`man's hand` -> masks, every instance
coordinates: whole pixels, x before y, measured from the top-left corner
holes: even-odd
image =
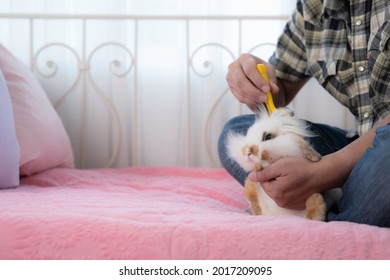
[[[267,97],[266,95],[269,90],[272,93],[277,93],[279,90],[277,83],[273,66],[259,58],[249,54],[242,54],[239,58],[229,65],[228,71],[226,79],[233,94],[239,102],[247,105],[250,109],[254,110],[260,102],[264,103]],[[261,63],[267,65],[267,72],[269,79],[269,84],[263,79],[257,70],[257,64]]]
[[[321,180],[315,176],[317,162],[311,162],[303,158],[295,158],[289,157],[277,160],[267,168],[257,172],[253,172],[249,174],[249,179],[260,182],[264,190],[280,207],[297,210],[301,210],[305,208],[305,202],[312,194],[320,191],[317,187],[316,181]]]

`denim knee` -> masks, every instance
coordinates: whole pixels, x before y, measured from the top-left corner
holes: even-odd
[[[348,221],[373,225],[384,227],[390,227],[390,174],[389,170],[390,160],[390,124],[377,129],[375,137],[373,141],[373,146],[367,149],[352,171],[346,182],[342,188],[343,195],[335,210],[328,213],[328,220]]]

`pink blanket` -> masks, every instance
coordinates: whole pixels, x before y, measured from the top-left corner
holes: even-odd
[[[344,222],[317,222],[295,217],[255,217],[246,212],[247,204],[243,197],[242,188],[222,169],[174,168],[137,168],[93,170],[54,169],[22,180],[22,185],[17,189],[0,191],[0,259],[390,259],[390,229]]]

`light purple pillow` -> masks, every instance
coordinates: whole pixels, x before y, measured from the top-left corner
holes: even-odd
[[[20,151],[16,135],[13,112],[12,105],[7,86],[5,79],[1,70],[0,71],[0,189],[17,187],[19,184],[19,167]]]

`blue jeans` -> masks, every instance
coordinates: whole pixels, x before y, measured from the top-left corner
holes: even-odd
[[[349,177],[341,189],[342,193],[341,199],[332,207],[328,210],[327,217],[327,221],[346,221],[379,226],[382,227],[390,227],[390,124],[377,129],[372,148],[367,149],[352,171]],[[220,160],[225,169],[243,186],[247,174],[238,164],[228,157],[225,144],[227,135],[230,130],[239,133],[245,134],[249,127],[253,124],[255,119],[254,115],[244,115],[233,118],[225,125],[219,138],[218,149]],[[317,124],[308,122],[310,129],[317,135],[309,139],[313,147],[322,155],[332,153],[342,148],[352,142],[357,137],[348,137],[347,132],[338,128],[322,124]]]

